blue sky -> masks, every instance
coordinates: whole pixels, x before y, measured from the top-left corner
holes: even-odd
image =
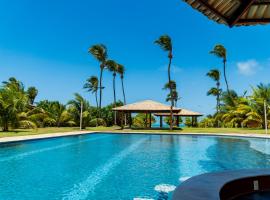
[[[128,102],[132,102],[145,99],[151,99],[163,102],[167,93],[161,89],[167,80],[166,68],[167,64],[166,54],[160,48],[153,44],[154,40],[164,33],[168,34],[173,38],[174,54],[172,76],[177,82],[181,98],[179,106],[208,114],[213,112],[215,105],[215,98],[206,96],[207,91],[214,83],[205,76],[209,69],[222,67],[220,60],[208,53],[216,43],[222,43],[228,50],[228,78],[231,87],[241,94],[246,90],[250,90],[250,86],[262,82],[269,83],[270,66],[269,41],[270,26],[258,26],[234,28],[231,29],[223,25],[219,25],[209,20],[180,0],[97,0],[80,0],[76,1],[66,0],[0,0],[0,81],[5,80],[13,76],[24,82],[27,87],[34,85],[39,89],[38,100],[46,99],[59,100],[64,103],[73,97],[73,93],[80,92],[94,104],[94,98],[81,89],[87,77],[100,74],[98,63],[86,52],[92,44],[102,43],[107,46],[110,58],[122,63],[127,69],[125,81]],[[104,104],[110,103],[112,99],[112,75],[106,71],[104,78],[104,84],[106,88],[104,92]],[[117,96],[121,98],[120,82],[118,79]]]

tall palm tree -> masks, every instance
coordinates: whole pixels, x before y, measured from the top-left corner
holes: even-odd
[[[220,71],[216,69],[213,69],[209,71],[206,75],[212,79],[216,82],[216,87],[211,88],[207,93],[208,96],[211,95],[216,97],[216,112],[219,113],[220,109],[220,97],[222,90],[221,92],[220,85]]]
[[[223,69],[224,77],[225,81],[228,94],[230,95],[230,92],[227,78],[226,71],[227,55],[227,51],[225,47],[223,45],[219,44],[218,45],[217,44],[211,52],[210,50],[210,53],[222,59],[223,63]]]
[[[34,87],[29,87],[27,91],[27,97],[28,95],[30,105],[32,105],[33,106],[35,99],[38,94],[38,90]]]
[[[95,96],[96,106],[98,110],[98,99],[97,95],[98,87],[99,82],[98,77],[94,76],[91,76],[91,77],[87,79],[86,83],[85,83],[83,88],[86,89],[88,90],[86,91],[92,92]]]
[[[126,99],[124,85],[124,81],[125,67],[123,65],[119,64],[117,64],[117,72],[120,76],[121,80],[122,90],[124,101],[124,105],[126,105]]]
[[[116,106],[116,95],[115,84],[115,80],[117,71],[118,65],[115,61],[111,60],[109,60],[106,62],[106,66],[110,72],[111,71],[113,74],[113,86],[114,102],[114,109]],[[114,111],[114,123],[116,126],[116,111]]]
[[[103,89],[102,85],[102,81],[103,71],[106,66],[107,56],[108,58],[107,50],[106,46],[102,44],[96,44],[98,45],[93,45],[93,46],[89,48],[89,53],[93,55],[100,63],[100,70],[99,87],[100,92],[99,97],[99,118],[101,115],[102,97],[102,89]]]
[[[155,41],[155,44],[159,45],[164,51],[168,52],[169,63],[168,66],[168,78],[170,93],[171,98],[173,95],[173,89],[171,79],[171,65],[173,56],[172,52],[173,48],[171,38],[167,35],[162,35],[164,36],[160,36],[158,40]],[[170,117],[170,130],[174,129],[173,128],[172,124],[173,114],[173,105],[174,101],[172,97],[171,99]]]

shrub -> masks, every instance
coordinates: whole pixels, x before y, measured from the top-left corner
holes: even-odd
[[[102,126],[107,126],[107,125],[104,119],[100,118],[94,118],[96,119],[92,119],[89,123],[90,128],[91,127]]]

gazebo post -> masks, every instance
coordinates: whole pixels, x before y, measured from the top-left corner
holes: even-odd
[[[195,127],[195,120],[193,115],[192,118],[192,127]]]
[[[179,116],[177,114],[176,119],[177,127],[179,127]]]
[[[160,117],[160,128],[163,128],[163,118],[161,114]]]
[[[129,116],[129,127],[131,130],[132,122],[132,118],[131,114],[133,113],[130,112],[128,116]]]
[[[145,116],[145,122],[146,120],[145,128],[149,127],[148,126],[148,115],[146,111]]]
[[[121,115],[121,128],[124,129],[123,124],[123,122],[124,118],[123,120],[124,116],[124,112],[122,110]]]
[[[198,117],[196,115],[194,118],[194,127],[197,127],[197,121]]]
[[[149,113],[150,121],[149,128],[151,129],[152,124],[152,120],[151,116],[152,118],[151,112]]]

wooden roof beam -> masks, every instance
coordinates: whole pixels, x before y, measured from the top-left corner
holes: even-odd
[[[264,18],[260,19],[242,19],[238,20],[237,24],[247,24],[262,23],[270,23],[270,18]]]
[[[214,14],[218,17],[227,22],[228,22],[228,18],[227,18],[224,16],[214,8],[210,5],[204,0],[197,0],[197,2],[198,2],[203,6],[205,7]]]
[[[228,23],[230,27],[233,27],[238,21],[242,16],[252,5],[256,0],[244,0],[246,1],[242,1],[242,3],[234,13],[229,20]]]

